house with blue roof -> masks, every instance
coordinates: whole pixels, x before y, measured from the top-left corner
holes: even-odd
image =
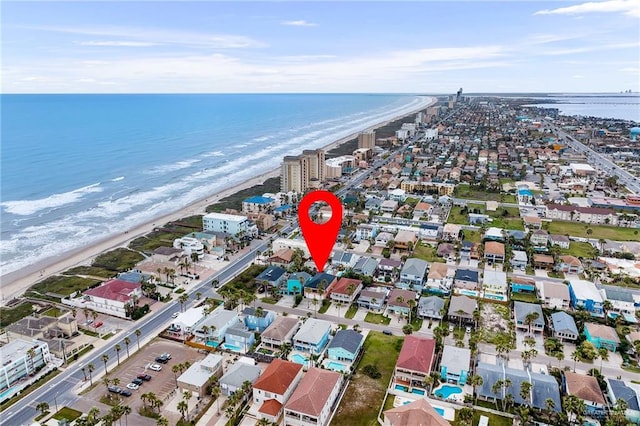
[[[410,289],[418,292],[422,291],[428,267],[428,263],[422,259],[410,258],[406,260],[400,274],[400,279],[398,283],[396,283],[396,287],[404,289]]]
[[[304,293],[306,297],[318,298],[322,299],[326,296],[337,282],[337,277],[333,275],[323,272],[319,272],[304,284]],[[320,295],[318,289],[321,284],[324,289]]]
[[[551,314],[551,327],[553,331],[553,335],[561,341],[573,341],[577,340],[580,334],[572,316],[563,311],[562,311]]]
[[[607,388],[606,393],[610,401],[612,406],[616,405],[618,400],[626,401],[627,409],[624,415],[628,421],[634,424],[640,424],[640,385],[633,383],[610,378],[606,378]]]
[[[347,361],[351,362],[355,360],[363,347],[364,339],[363,335],[353,330],[339,330],[332,339],[327,348],[328,358],[337,361]]]
[[[280,293],[287,295],[302,294],[304,286],[312,277],[311,275],[305,272],[298,272],[289,275],[285,284],[280,287]]]
[[[240,323],[226,329],[225,338],[225,342],[220,346],[224,349],[236,352],[244,353],[248,352],[255,342],[255,333],[249,330]]]
[[[266,282],[269,287],[273,287],[280,288],[286,277],[286,270],[280,266],[272,265],[269,266],[261,273],[256,277],[256,281],[258,284],[262,284]]]
[[[366,276],[373,277],[378,266],[378,260],[372,257],[363,256],[358,260],[353,268],[353,272]]]
[[[276,206],[276,200],[272,198],[261,196],[253,196],[243,200],[242,205],[242,213],[267,213],[272,211]]]
[[[344,266],[346,268],[353,268],[358,260],[358,256],[350,252],[346,252],[341,250],[334,250],[331,260],[331,264],[334,265]]]
[[[515,324],[516,322],[516,330],[529,331],[534,333],[537,332],[543,333],[545,324],[544,315],[541,306],[537,304],[515,301],[513,309]],[[527,318],[534,318],[529,325]],[[537,313],[537,316],[533,315]]]
[[[292,210],[292,206],[288,204],[284,204],[286,205],[282,205],[279,207],[274,208],[272,213],[277,217],[287,216],[287,215],[291,214]]]
[[[260,332],[264,331],[275,319],[275,312],[258,308],[258,309],[248,306],[243,310],[244,320],[245,324],[249,330],[254,330]]]

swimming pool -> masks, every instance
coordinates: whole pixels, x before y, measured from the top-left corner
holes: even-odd
[[[207,341],[206,344],[206,346],[217,348],[220,344],[219,342],[215,341]]]
[[[413,388],[411,392],[415,394],[422,395],[426,394],[424,393],[426,392],[422,389]]]
[[[477,296],[477,292],[475,291],[468,290],[462,289],[461,291],[460,289],[460,294],[468,296],[475,297]]]
[[[434,409],[440,416],[444,417],[444,409],[440,407],[434,407]]]
[[[6,390],[0,393],[0,401],[11,398],[17,389],[16,387],[11,387]]]
[[[242,349],[238,346],[231,344],[227,343],[223,343],[222,346],[223,349],[226,349],[231,351],[240,352],[241,350]]]
[[[299,364],[306,365],[308,361],[305,357],[301,355],[296,353],[291,356],[292,361]]]
[[[462,393],[462,389],[458,386],[446,385],[444,385],[438,389],[433,393],[437,396],[444,399],[448,399],[451,395],[455,394],[459,394]]]
[[[408,388],[407,387],[402,385],[396,384],[395,387],[396,390],[399,390],[407,392],[408,390]]]
[[[331,369],[331,370],[343,372],[344,371],[347,369],[347,366],[341,363],[331,361],[326,364],[327,368]]]

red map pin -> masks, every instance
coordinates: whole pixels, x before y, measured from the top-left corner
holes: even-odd
[[[343,209],[340,201],[333,193],[322,190],[317,190],[309,193],[300,201],[298,209],[298,219],[302,233],[318,271],[322,272],[331,252],[341,227]],[[309,208],[316,202],[325,202],[330,206],[332,213],[329,221],[322,224],[318,224],[311,220],[309,213]]]

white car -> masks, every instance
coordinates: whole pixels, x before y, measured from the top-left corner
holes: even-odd
[[[156,371],[160,371],[162,370],[162,366],[161,365],[156,363],[152,363],[149,367],[151,370]]]
[[[172,314],[171,317],[172,318],[174,319],[178,317],[180,313],[178,312],[176,312]]]
[[[136,390],[139,389],[140,386],[134,383],[130,383],[126,385],[127,388],[132,390]]]

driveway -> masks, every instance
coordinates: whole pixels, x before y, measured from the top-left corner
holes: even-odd
[[[538,277],[544,278],[548,278],[547,271],[545,270],[535,269],[535,276]]]
[[[524,344],[525,337],[529,335],[528,332],[518,331],[516,333],[516,350],[521,351],[528,349]],[[540,333],[532,333],[535,340],[535,348],[538,352],[538,354],[544,354],[544,336]]]

